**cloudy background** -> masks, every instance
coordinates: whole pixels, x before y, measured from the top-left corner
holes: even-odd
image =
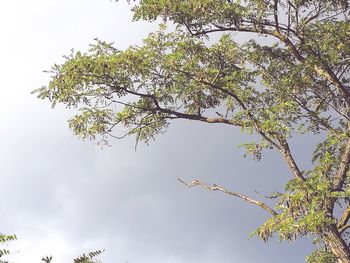
[[[272,240],[267,245],[255,238],[249,240],[248,236],[267,216],[263,210],[217,192],[209,192],[199,188],[188,189],[177,181],[178,177],[188,181],[199,179],[208,183],[216,183],[256,197],[255,190],[265,194],[282,188],[283,182],[289,179],[289,174],[280,157],[272,152],[267,154],[261,163],[242,158],[244,152],[236,147],[245,140],[239,130],[217,125],[207,125],[184,121],[174,123],[167,134],[161,136],[148,146],[142,144],[134,151],[135,138],[111,142],[113,146],[102,149],[91,142],[83,142],[74,137],[67,127],[66,119],[72,114],[59,106],[53,111],[47,102],[37,100],[30,92],[48,83],[49,75],[42,72],[53,64],[62,61],[62,55],[69,53],[71,48],[78,50],[86,50],[95,37],[115,43],[116,48],[123,49],[132,44],[140,44],[143,37],[149,32],[156,29],[158,25],[132,21],[132,15],[129,6],[123,2],[117,3],[107,0],[60,0],[6,1],[2,0],[0,8],[0,58],[1,85],[0,108],[0,170],[0,232],[7,234],[15,234],[20,238],[9,247],[14,252],[10,259],[16,263],[39,262],[44,255],[53,255],[56,262],[72,262],[73,257],[97,249],[106,249],[101,259],[106,263],[209,263],[304,262],[304,258],[312,249],[309,240],[299,240],[291,245]],[[295,150],[300,161],[305,160],[308,156],[304,141],[295,142]]]

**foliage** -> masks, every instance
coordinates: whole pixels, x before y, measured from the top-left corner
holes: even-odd
[[[18,238],[14,235],[8,235],[0,234],[0,245],[3,245],[11,241],[13,241],[17,239]],[[2,260],[3,257],[11,253],[10,252],[8,249],[5,249],[1,248],[0,251],[0,263],[8,263],[8,261],[6,261]]]
[[[103,251],[99,250],[95,251],[94,251],[87,254],[83,254],[73,260],[74,263],[100,263],[102,262],[95,259],[95,258],[103,253]],[[51,263],[53,259],[53,257],[51,256],[46,256],[42,258],[42,262],[43,261],[46,263]]]
[[[327,251],[323,249],[318,249],[314,251],[313,250],[312,254],[307,257],[306,260],[307,263],[336,263],[337,261],[337,259],[332,252]]]
[[[281,154],[289,168],[293,178],[286,185],[284,192],[275,196],[276,205],[273,210],[260,201],[242,198],[259,206],[271,214],[271,218],[255,231],[256,235],[265,241],[275,234],[282,240],[292,241],[298,237],[312,234],[321,240],[330,252],[316,251],[308,258],[309,262],[321,262],[329,258],[329,252],[337,257],[338,262],[350,262],[350,253],[346,238],[349,227],[350,210],[349,206],[350,114],[350,30],[348,1],[342,0],[241,0],[188,0],[184,1],[166,0],[129,1],[133,5],[134,19],[154,21],[160,18],[176,25],[172,32],[163,23],[158,31],[150,34],[141,46],[132,46],[123,51],[116,49],[112,44],[97,40],[88,52],[72,52],[61,65],[54,65],[51,71],[52,78],[49,85],[35,91],[39,98],[51,100],[53,106],[60,102],[71,108],[76,108],[81,112],[69,121],[69,125],[75,134],[84,139],[95,139],[107,142],[109,137],[123,138],[128,135],[135,135],[137,142],[143,141],[147,143],[158,134],[165,132],[173,120],[183,119],[241,127],[242,131],[262,139],[242,146],[259,161],[264,149],[275,149]],[[290,147],[290,140],[317,134],[320,141],[310,159],[314,165],[312,169],[303,170],[295,160]],[[237,41],[238,32],[252,37],[248,42]],[[125,128],[123,134],[116,134],[116,126]]]
[[[101,263],[101,261],[94,259],[103,253],[103,251],[99,250],[96,251],[94,251],[87,254],[83,254],[80,256],[74,259],[74,263]],[[0,244],[5,244],[11,241],[13,241],[17,240],[17,239],[16,235],[6,235],[0,234]],[[10,254],[11,253],[9,250],[5,249],[0,249],[0,263],[9,263],[9,261],[5,261],[1,259],[2,257]],[[50,256],[46,256],[42,258],[42,261],[46,263],[51,263],[54,257]]]
[[[91,252],[86,255],[87,254],[84,254],[80,256],[75,259],[74,258],[74,263],[100,263],[100,261],[96,261],[95,258],[101,254],[104,251],[98,250],[96,251]]]

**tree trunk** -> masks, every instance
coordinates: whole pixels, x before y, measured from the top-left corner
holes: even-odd
[[[350,263],[350,251],[349,247],[341,236],[336,226],[334,225],[333,225],[328,228],[326,233],[324,236],[324,241],[327,246],[328,246],[338,259],[338,263]]]

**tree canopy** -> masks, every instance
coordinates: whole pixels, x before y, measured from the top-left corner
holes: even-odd
[[[159,134],[165,132],[173,120],[182,119],[240,127],[246,133],[259,136],[261,140],[246,144],[246,150],[259,160],[264,149],[276,149],[288,164],[292,178],[286,184],[284,192],[272,193],[271,197],[276,201],[276,206],[271,208],[262,202],[224,188],[195,181],[185,185],[205,187],[210,190],[219,190],[259,206],[272,216],[253,233],[265,241],[276,234],[281,240],[292,241],[299,237],[312,235],[322,245],[307,258],[307,262],[350,263],[349,235],[350,223],[350,180],[349,173],[350,151],[350,45],[349,1],[345,0],[207,0],[143,0],[131,2],[135,20],[164,21],[158,31],[150,34],[144,41],[142,46],[132,46],[125,50],[118,50],[113,44],[97,40],[87,52],[72,52],[62,64],[54,65],[50,71],[52,78],[48,85],[35,91],[39,98],[51,100],[53,107],[59,102],[80,112],[69,121],[70,128],[81,138],[107,141],[109,137],[122,138],[128,135],[135,135],[137,141],[147,142]],[[295,136],[317,135],[320,140],[309,160],[313,162],[313,169],[304,169],[296,162],[290,147],[290,141]],[[251,40],[241,41],[240,34],[244,34]],[[116,131],[116,126],[125,128],[120,135]],[[170,23],[172,30],[166,28],[166,23]]]

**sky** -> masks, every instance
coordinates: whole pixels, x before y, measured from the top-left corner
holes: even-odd
[[[117,49],[124,49],[131,45],[140,44],[147,33],[157,29],[157,23],[133,22],[130,7],[123,1],[117,3],[107,0],[19,0],[15,1],[1,1],[0,12],[1,37],[0,46],[1,93],[0,100],[0,166],[1,170],[0,207],[0,232],[6,234],[16,234],[19,239],[8,246],[12,253],[9,259],[15,263],[40,262],[43,256],[52,255],[55,262],[72,262],[74,257],[86,252],[105,249],[101,259],[106,263],[209,263],[304,262],[304,257],[312,251],[310,240],[299,240],[291,244],[272,240],[266,244],[256,238],[249,239],[249,234],[269,216],[263,210],[221,193],[186,187],[178,182],[177,177],[187,181],[198,179],[204,182],[217,184],[259,198],[255,191],[265,194],[283,189],[283,183],[291,178],[284,163],[276,153],[267,152],[260,163],[243,157],[243,150],[236,147],[241,143],[249,141],[239,130],[214,124],[203,124],[187,121],[173,123],[166,134],[158,136],[156,140],[148,145],[141,144],[134,151],[135,139],[111,140],[112,146],[102,148],[90,141],[82,141],[73,136],[67,125],[67,120],[73,113],[58,105],[53,111],[48,103],[37,99],[31,91],[48,83],[50,76],[43,70],[49,70],[52,65],[63,61],[62,57],[72,49],[86,51],[95,37],[108,42],[114,42]],[[305,165],[309,153],[306,149],[310,138],[294,143],[297,159]]]

